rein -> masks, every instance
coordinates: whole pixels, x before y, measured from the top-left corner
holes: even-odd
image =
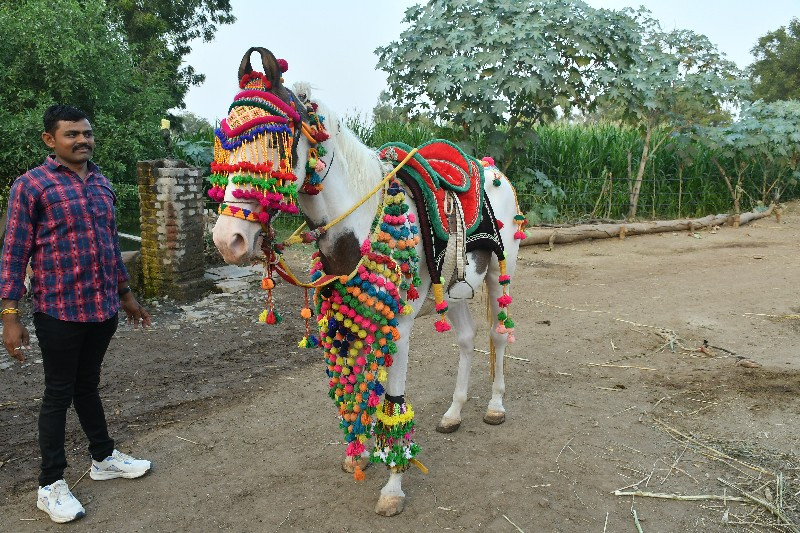
[[[319,239],[331,228],[349,216],[368,200],[382,189],[389,181],[417,152],[416,147],[369,192],[344,213],[327,224],[309,232],[302,233],[302,229],[308,225],[304,222],[297,228],[289,238],[277,246],[281,250],[294,244],[309,243]],[[293,285],[304,288],[315,288],[322,287],[341,277],[337,275],[325,275],[320,278],[309,283],[301,282],[291,271],[288,265],[280,258],[274,263],[275,269],[282,278]],[[365,259],[364,255],[353,271],[346,277],[350,278],[355,275]],[[378,206],[379,212],[382,206]]]

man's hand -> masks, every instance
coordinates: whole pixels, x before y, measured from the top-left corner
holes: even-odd
[[[151,324],[151,318],[148,312],[140,305],[131,292],[128,292],[119,299],[122,307],[126,315],[126,322],[133,325],[136,330],[138,327],[140,322],[143,327],[149,327]]]
[[[29,347],[29,334],[26,328],[19,318],[18,314],[14,313],[3,315],[2,319],[3,327],[3,343],[10,356],[22,362],[26,360],[23,351],[23,347]]]

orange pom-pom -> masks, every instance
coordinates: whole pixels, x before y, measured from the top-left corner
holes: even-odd
[[[356,465],[354,473],[354,480],[359,482],[364,481],[365,477],[365,475],[361,469],[360,466]]]
[[[263,278],[262,281],[261,285],[262,289],[267,290],[273,289],[275,285],[274,281],[270,278]]]
[[[309,319],[310,318],[312,313],[310,308],[303,308],[300,313],[301,317],[305,319]]]

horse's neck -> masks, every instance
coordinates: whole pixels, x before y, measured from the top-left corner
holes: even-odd
[[[351,274],[361,257],[361,245],[369,236],[370,229],[379,203],[380,193],[376,193],[359,207],[348,213],[383,177],[380,163],[374,153],[368,147],[361,145],[342,146],[331,142],[330,155],[324,158],[331,161],[331,167],[325,177],[323,190],[316,196],[301,195],[301,206],[307,221],[311,227],[320,227],[345,214],[345,218],[330,228],[318,242],[325,271],[330,274]]]

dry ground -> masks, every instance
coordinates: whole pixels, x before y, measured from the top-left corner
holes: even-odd
[[[446,436],[433,430],[449,402],[457,365],[453,334],[435,334],[430,316],[420,319],[413,336],[407,396],[415,405],[422,462],[431,470],[427,476],[414,469],[405,476],[406,510],[395,518],[376,517],[372,509],[387,473],[381,468],[368,468],[366,482],[358,484],[339,467],[344,452],[317,352],[295,348],[302,328],[299,320],[288,319],[280,329],[255,324],[261,296],[254,280],[241,292],[213,296],[184,309],[170,302],[150,302],[156,325],[146,332],[120,328],[107,355],[102,386],[109,422],[121,450],[153,459],[155,471],[140,480],[91,481],[87,475],[74,489],[88,515],[75,525],[55,526],[34,505],[38,460],[35,420],[42,391],[41,365],[34,345],[27,365],[0,365],[0,531],[303,531],[379,531],[636,532],[633,508],[643,532],[792,531],[766,509],[780,505],[786,518],[800,525],[800,396],[798,275],[800,271],[800,208],[790,204],[781,224],[767,218],[737,229],[665,234],[546,247],[524,247],[512,288],[518,339],[506,364],[508,422],[495,428],[480,421],[489,396],[487,356],[476,353],[471,392],[460,431]],[[69,416],[67,481],[73,485],[88,467],[84,441],[74,415]],[[684,501],[613,495],[613,490],[744,497],[739,486],[762,504],[723,500]],[[301,294],[283,285],[277,297],[287,315],[300,308]],[[739,365],[741,356],[761,364],[757,369]]]

